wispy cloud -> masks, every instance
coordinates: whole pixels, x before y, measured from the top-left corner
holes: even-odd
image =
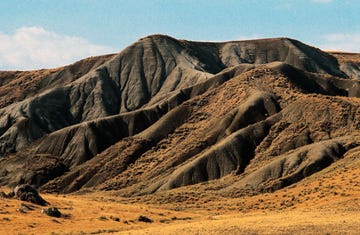
[[[264,37],[254,34],[252,35],[241,35],[236,38],[236,40],[240,40],[238,41],[245,40],[250,40],[262,38]]]
[[[319,3],[330,3],[334,1],[332,0],[311,0],[312,2]]]
[[[5,34],[0,32],[0,70],[11,69],[24,70],[46,68],[56,67],[68,64],[89,56],[110,53],[115,51],[111,47],[93,44],[83,38],[59,34],[48,31],[41,27],[23,27],[18,29],[12,34]]]
[[[282,2],[279,4],[274,6],[274,9],[277,10],[289,10],[293,8],[293,4],[290,2]]]
[[[325,50],[337,50],[351,52],[360,52],[360,32],[358,33],[342,33],[330,34],[323,36],[323,38],[324,42],[319,47]]]

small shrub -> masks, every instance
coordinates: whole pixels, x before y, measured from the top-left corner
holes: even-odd
[[[140,215],[138,219],[139,222],[151,223],[154,221],[149,218],[145,216],[141,215]]]
[[[161,218],[160,223],[169,223],[171,221],[168,219],[162,219]]]
[[[108,220],[106,216],[100,216],[98,219],[102,221]]]
[[[112,221],[120,222],[120,218],[118,217],[116,217],[110,216],[110,219],[114,220]]]

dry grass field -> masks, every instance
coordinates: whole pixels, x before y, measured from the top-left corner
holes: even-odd
[[[336,57],[340,63],[347,62],[349,62],[360,63],[360,60],[359,53],[353,53],[339,52],[333,51],[335,52],[327,52]]]
[[[132,199],[118,197],[109,192],[97,192],[80,195],[64,195],[42,194],[44,198],[63,213],[64,218],[55,218],[42,214],[40,206],[32,205],[33,210],[28,210],[23,213],[18,210],[23,202],[12,199],[0,199],[0,234],[359,234],[360,228],[360,161],[356,160],[350,165],[343,165],[350,159],[345,159],[334,164],[327,171],[320,174],[315,174],[309,178],[294,185],[272,193],[236,198],[215,198],[205,194],[201,197],[179,202],[173,199],[166,203],[157,202],[163,195],[154,195]],[[169,193],[180,195],[191,192],[191,190],[180,188]],[[150,218],[154,222],[148,223],[138,221],[140,214]],[[2,191],[10,191],[3,188]]]
[[[19,212],[22,203],[27,205],[31,204],[11,199],[1,199],[0,216],[0,234],[96,234],[111,233],[120,231],[140,229],[150,227],[146,223],[136,221],[140,215],[144,215],[154,220],[154,226],[161,224],[161,221],[170,220],[175,217],[198,217],[198,215],[191,213],[174,212],[169,210],[157,209],[150,206],[138,204],[131,205],[122,203],[116,200],[109,197],[98,197],[97,195],[85,196],[49,195],[43,195],[45,199],[60,210],[65,218],[56,218],[50,217],[41,213],[41,207],[33,204],[33,209],[25,212]]]

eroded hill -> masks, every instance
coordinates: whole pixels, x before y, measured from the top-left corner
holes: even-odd
[[[175,39],[167,36],[154,35],[139,40],[118,54],[92,58],[58,69],[27,72],[0,72],[0,90],[2,94],[0,114],[0,184],[13,186],[19,183],[33,184],[48,192],[72,192],[80,190],[116,190],[119,195],[130,196],[160,193],[168,190],[195,185],[200,190],[210,190],[198,183],[206,182],[213,185],[215,195],[228,196],[274,191],[301,181],[315,173],[324,171],[335,162],[344,162],[351,166],[350,156],[360,152],[360,105],[359,54],[334,53],[330,54],[292,39],[283,38],[217,43],[195,42]]]

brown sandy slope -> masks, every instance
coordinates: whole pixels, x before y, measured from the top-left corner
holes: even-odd
[[[152,35],[136,42],[118,54],[87,59],[59,69],[24,72],[1,72],[1,90],[4,94],[0,111],[0,185],[14,186],[20,183],[28,183],[40,188],[44,192],[55,192],[60,193],[109,191],[114,195],[142,200],[179,201],[192,201],[187,195],[191,192],[198,198],[208,194],[216,198],[231,198],[275,192],[310,180],[309,184],[317,180],[314,175],[322,176],[339,163],[344,168],[353,166],[359,152],[360,136],[360,82],[358,74],[358,54],[334,53],[330,54],[292,39],[282,38],[216,43],[184,41],[161,35]],[[14,88],[15,93],[9,92],[10,83]]]
[[[330,54],[337,58],[339,62],[341,70],[348,74],[349,77],[358,78],[359,78],[360,74],[360,57],[358,53],[354,53],[334,52],[330,52]]]
[[[250,41],[219,43],[202,43],[181,41],[165,36],[155,35],[140,40],[113,57],[101,57],[99,62],[83,63],[90,66],[81,66],[81,62],[77,63],[82,72],[71,73],[61,70],[65,76],[45,78],[41,82],[36,89],[37,96],[30,96],[23,99],[27,92],[34,94],[33,89],[27,89],[14,95],[7,93],[8,98],[3,103],[7,106],[0,110],[0,125],[1,133],[0,154],[15,152],[45,135],[66,127],[96,119],[138,110],[145,106],[157,105],[161,110],[155,110],[161,115],[190,97],[183,97],[181,90],[209,80],[225,69],[232,71],[223,74],[222,82],[234,75],[234,66],[240,66],[235,69],[236,73],[248,70],[257,65],[277,61],[282,61],[300,70],[329,74],[343,77],[347,77],[339,68],[335,58],[319,50],[303,44],[295,40],[284,38]],[[99,150],[89,149],[96,154],[108,146],[101,146]],[[138,132],[149,126],[134,128]],[[205,86],[199,92],[209,89]],[[115,142],[120,139],[116,138],[111,142]],[[6,81],[14,79],[2,78]],[[8,103],[14,101],[21,101],[16,103]],[[124,132],[124,135],[133,134]]]
[[[92,57],[85,59],[71,65],[59,68],[51,69],[46,69],[30,71],[0,71],[0,109],[12,103],[18,102],[35,95],[44,90],[65,85],[75,80],[88,72],[92,69],[104,63],[105,61],[110,59],[113,55],[103,55],[105,56]]]
[[[95,187],[99,189],[118,190],[125,195],[135,195],[151,193],[221,178],[230,174],[236,174],[236,180],[243,179],[232,186],[226,185],[232,190],[239,187],[247,191],[250,185],[252,191],[272,191],[294,183],[328,166],[333,162],[343,157],[346,152],[358,145],[359,103],[358,98],[346,98],[302,93],[296,90],[318,89],[322,92],[330,92],[314,85],[296,84],[296,80],[292,83],[293,76],[283,75],[282,70],[293,69],[282,64],[255,69],[238,76],[219,86],[187,101],[171,111],[150,127],[137,135],[123,139],[88,161],[75,168],[69,173],[50,182],[43,189],[69,192],[83,188]],[[49,153],[49,144],[46,139],[38,143],[42,152]],[[61,138],[62,132],[55,132],[46,138]],[[255,170],[253,178],[244,176]],[[95,130],[101,130],[97,125],[105,125],[100,122],[95,124]],[[75,133],[89,130],[88,125],[85,130],[77,129]],[[267,182],[267,186],[262,186],[262,182]],[[72,156],[68,151],[65,156]],[[255,73],[259,78],[253,79]],[[263,169],[268,163],[270,167]],[[288,88],[294,86],[293,91]]]

